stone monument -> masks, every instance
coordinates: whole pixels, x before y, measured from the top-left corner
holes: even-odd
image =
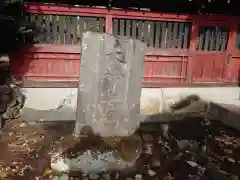
[[[102,33],[85,32],[83,35],[81,46],[82,51],[81,58],[78,94],[77,111],[77,115],[75,131],[75,135],[80,135],[83,127],[86,126],[91,127],[94,133],[99,134],[104,137],[111,136],[127,136],[133,134],[138,127],[140,114],[140,103],[141,89],[143,77],[144,62],[144,58],[146,47],[144,43],[139,40],[127,38],[128,37],[117,37]]]

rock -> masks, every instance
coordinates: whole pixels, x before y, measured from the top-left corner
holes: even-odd
[[[110,174],[108,173],[103,173],[102,176],[104,180],[111,180]]]
[[[20,92],[19,88],[15,86],[14,88],[13,88],[9,86],[5,86],[5,88],[0,88],[0,92],[1,106],[0,111],[2,118],[6,120],[10,119],[14,119],[18,118],[20,114],[20,110],[22,109],[25,102],[25,96]],[[1,91],[2,89],[2,93]],[[7,89],[9,90],[6,90]]]
[[[136,174],[135,176],[135,180],[142,180],[143,178],[144,177],[140,174]]]
[[[152,135],[148,134],[143,134],[142,137],[145,142],[152,142],[154,140]]]
[[[155,176],[156,174],[156,172],[152,170],[148,170],[149,177],[150,176]]]
[[[36,125],[38,123],[34,122],[28,122],[28,125]]]
[[[22,123],[18,126],[21,127],[26,127],[26,123]]]
[[[89,178],[94,180],[99,178],[99,175],[98,174],[90,173],[89,176]]]
[[[10,136],[11,136],[15,133],[11,132],[7,134],[9,135]]]
[[[60,176],[59,180],[68,180],[69,178],[68,174],[64,174]]]
[[[238,177],[234,175],[230,177],[230,180],[239,180],[239,177]]]
[[[69,167],[68,164],[66,164],[63,157],[62,157],[60,152],[59,152],[55,154],[54,154],[51,159],[51,168],[56,171],[59,172],[67,172],[69,171]]]

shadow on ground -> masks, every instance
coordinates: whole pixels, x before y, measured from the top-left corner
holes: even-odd
[[[1,150],[0,159],[0,178],[9,179],[34,179],[38,177],[41,179],[48,179],[54,174],[51,170],[51,155],[57,152],[61,149],[64,157],[70,160],[89,150],[103,152],[114,151],[115,159],[128,162],[135,162],[131,167],[116,170],[112,169],[104,172],[98,172],[94,178],[101,179],[159,179],[163,178],[168,179],[210,179],[238,179],[240,176],[238,169],[240,168],[240,157],[239,153],[240,147],[240,133],[224,125],[219,121],[212,121],[206,120],[206,107],[204,105],[201,111],[193,113],[190,111],[175,112],[175,114],[169,114],[149,116],[132,136],[124,138],[118,137],[101,138],[100,136],[93,134],[90,127],[83,128],[82,134],[81,138],[73,138],[72,134],[74,127],[74,121],[48,122],[24,122],[19,120],[11,121],[7,125],[2,131],[0,146]],[[92,179],[91,174],[81,173],[79,171],[69,170],[69,176],[81,179]]]

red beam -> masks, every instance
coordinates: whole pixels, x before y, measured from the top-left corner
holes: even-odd
[[[80,54],[81,52],[81,47],[80,45],[66,44],[33,44],[35,45],[24,46],[20,51],[24,53],[49,53],[76,54]],[[172,57],[177,56],[188,56],[190,55],[189,50],[173,49],[168,49],[152,48],[148,48],[147,52],[146,53],[147,56],[168,56]]]
[[[81,49],[80,45],[76,45],[58,44],[33,44],[35,45],[24,46],[24,48],[19,51],[22,51],[24,53],[62,53],[66,54],[68,53],[75,54],[79,54],[81,53]]]
[[[41,60],[65,60],[69,61],[70,59],[70,61],[74,60],[76,61],[80,61],[80,54],[71,54],[63,53],[65,54],[53,53],[38,53],[32,52],[34,53],[25,53],[23,56],[24,60],[30,59],[32,60],[36,59]]]
[[[37,3],[25,3],[25,10],[28,12],[43,14],[73,15],[86,16],[105,17],[105,32],[111,34],[112,32],[112,18],[119,18],[133,19],[148,20],[174,21],[183,22],[192,22],[191,36],[190,41],[190,46],[189,50],[165,49],[161,49],[149,48],[146,55],[145,61],[152,61],[161,62],[166,61],[171,62],[175,61],[182,62],[182,69],[180,78],[172,77],[176,82],[175,82],[169,77],[162,77],[162,81],[171,81],[170,83],[166,82],[155,81],[144,81],[144,87],[177,87],[194,85],[195,86],[214,86],[226,86],[226,84],[234,85],[237,82],[221,82],[217,83],[209,82],[204,78],[204,83],[196,83],[192,82],[192,69],[194,62],[193,55],[199,54],[201,55],[208,54],[219,55],[231,52],[235,56],[240,57],[240,51],[236,51],[234,46],[237,33],[237,25],[240,21],[239,17],[222,16],[200,15],[194,15],[174,14],[150,12],[146,11],[124,10],[115,9],[109,10],[106,8],[87,8],[68,6],[49,5]],[[226,52],[218,52],[214,51],[210,52],[201,51],[197,51],[199,26],[224,26],[230,28],[229,38]],[[80,45],[64,45],[42,44],[26,47],[22,50],[28,56],[32,56],[35,52],[34,58],[45,59],[58,58],[74,60],[80,57],[81,50]],[[187,74],[185,74],[186,65],[187,67]],[[208,81],[212,81],[211,77]],[[152,77],[144,77],[147,78],[154,78]],[[185,83],[185,76],[187,81]]]
[[[106,15],[105,25],[106,23],[105,28],[105,32],[109,34],[112,34],[113,20],[113,19],[112,15],[108,14],[110,15]]]
[[[94,16],[103,16],[107,14],[108,10],[105,8],[84,8],[71,6],[67,6],[61,5],[62,6],[56,5],[52,5],[40,3],[25,3],[25,11],[39,14],[52,14],[71,15],[75,15]]]
[[[234,23],[236,24],[232,24],[234,25],[230,26],[230,30],[228,40],[227,51],[234,51],[235,47],[235,43],[237,36],[238,28],[238,24]]]
[[[189,48],[192,53],[196,52],[198,44],[198,38],[199,28],[198,24],[195,23],[197,22],[193,22],[191,29],[190,46]],[[193,82],[192,81],[192,80],[193,62],[194,64],[193,59],[191,56],[189,59],[188,57],[189,62],[188,63],[186,73],[187,71],[186,76],[186,81],[189,83]]]
[[[99,17],[105,17],[108,13],[108,15],[112,15],[113,18],[118,18],[137,19],[160,20],[179,21],[183,21],[188,22],[194,20],[198,22],[203,22],[201,21],[212,23],[220,22],[227,23],[240,22],[240,18],[238,17],[233,16],[201,15],[178,14],[170,14],[166,13],[154,12],[134,10],[129,10],[115,9],[109,10],[106,8],[97,8],[79,7],[59,5],[53,5],[38,3],[25,3],[25,11],[40,14],[47,14],[70,15],[92,16]]]
[[[62,6],[56,5],[50,5],[38,3],[26,3],[25,6],[25,11],[40,14],[54,14],[69,15],[73,15],[94,16],[101,16],[112,15],[112,17],[118,18],[143,19],[163,20],[180,21],[191,21],[192,17],[192,16],[180,14],[175,14],[159,13],[143,11],[125,10],[109,10],[106,8],[86,8],[70,6],[66,6],[60,5]]]
[[[110,12],[113,16],[113,18],[119,18],[132,19],[149,20],[160,20],[169,21],[186,22],[191,22],[192,20],[192,16],[184,15],[175,14],[157,13],[151,12],[131,11],[115,10],[111,10]]]

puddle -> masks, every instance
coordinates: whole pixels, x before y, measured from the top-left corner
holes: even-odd
[[[131,167],[135,164],[135,161],[128,161],[124,160],[121,158],[117,157],[118,155],[117,151],[112,151],[104,152],[88,150],[83,153],[75,158],[72,158],[62,157],[60,153],[53,155],[51,163],[51,168],[56,171],[62,172],[79,171],[86,174],[95,175],[103,172],[112,171],[118,171],[126,168]]]
[[[52,154],[51,159],[51,169],[56,172],[67,173],[76,172],[80,172],[89,176],[94,177],[105,172],[116,171],[120,171],[131,168],[135,165],[137,160],[142,152],[142,140],[140,136],[136,134],[128,137],[103,137],[96,135],[92,134],[91,129],[87,129],[89,135],[87,135],[78,139],[70,138],[72,139],[65,139],[66,147],[65,152],[64,150],[58,151]],[[71,147],[69,147],[69,141],[73,141]]]

